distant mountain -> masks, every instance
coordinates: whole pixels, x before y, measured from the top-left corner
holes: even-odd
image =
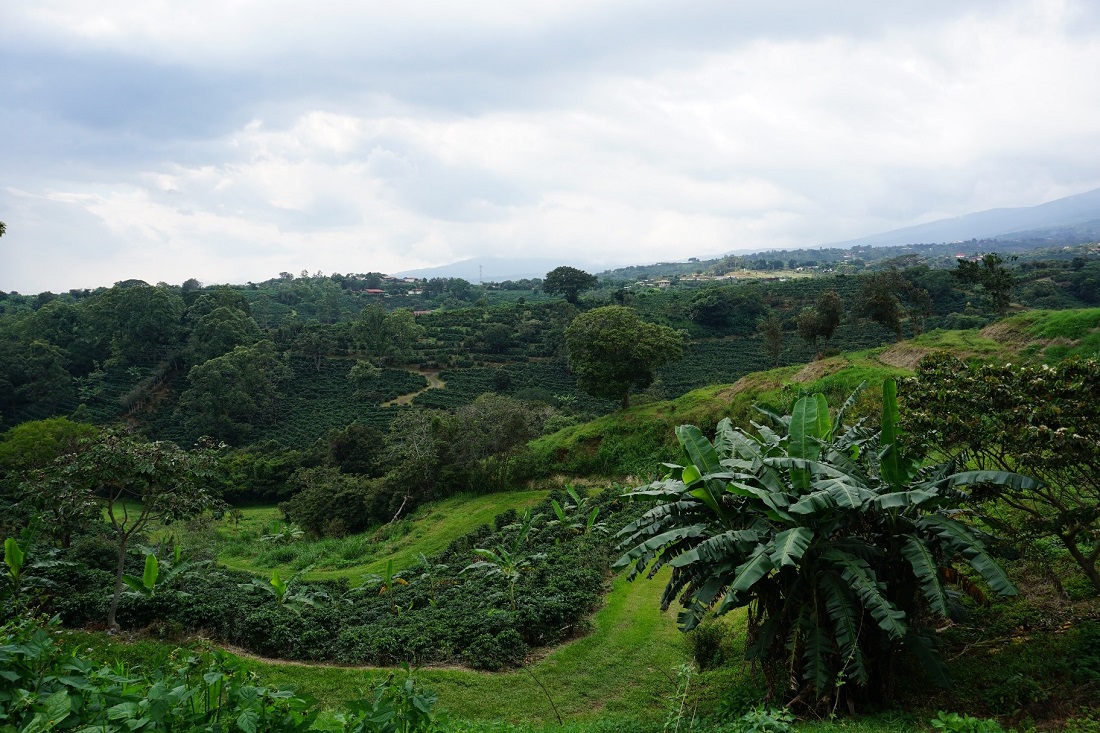
[[[476,284],[480,279],[486,282],[501,282],[507,280],[542,278],[550,271],[560,266],[567,265],[591,272],[595,271],[590,265],[566,258],[526,258],[478,257],[446,265],[405,271],[392,274],[402,277],[433,278],[461,278]]]
[[[951,242],[1002,237],[1017,238],[1025,232],[1063,228],[1095,223],[1100,220],[1100,188],[1084,193],[1029,207],[999,208],[931,222],[855,239],[821,245],[827,247],[849,248],[853,246],[893,246],[906,244]]]

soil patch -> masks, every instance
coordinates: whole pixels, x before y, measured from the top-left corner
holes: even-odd
[[[392,400],[382,404],[381,407],[386,407],[409,404],[418,396],[431,389],[441,389],[445,388],[445,383],[439,376],[439,370],[412,369],[411,372],[423,375],[429,384],[425,387],[415,392],[402,395]]]
[[[910,370],[914,370],[921,359],[929,353],[929,349],[916,346],[906,342],[900,342],[889,347],[878,355],[878,360],[887,365]]]

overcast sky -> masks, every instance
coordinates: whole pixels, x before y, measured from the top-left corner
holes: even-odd
[[[0,15],[0,216],[9,231],[0,241],[0,289],[33,292],[105,285],[130,277],[178,284],[191,276],[206,283],[260,281],[284,272],[391,272],[486,255],[557,257],[593,268],[713,255],[731,250],[810,246],[994,207],[1032,205],[1100,186],[1100,4],[1092,0],[679,0],[406,0],[402,3],[365,0],[37,0],[5,3]]]

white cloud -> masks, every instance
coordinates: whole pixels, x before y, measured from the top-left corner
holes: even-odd
[[[48,0],[15,7],[0,40],[27,58],[56,58],[62,72],[48,78],[27,65],[9,80],[11,110],[0,112],[0,155],[9,161],[0,210],[10,232],[0,244],[0,287],[54,290],[136,277],[154,281],[263,279],[283,270],[359,271],[408,269],[483,254],[568,255],[604,264],[678,258],[752,247],[807,246],[996,206],[1026,205],[1100,186],[1100,13],[1085,1],[1025,0],[1010,3],[862,5],[863,14],[807,3],[786,22],[765,6],[711,4],[715,22],[660,2],[466,3],[332,3],[210,2],[86,3]],[[78,60],[88,58],[85,79],[109,91],[81,90],[104,109],[92,115],[57,81]],[[99,79],[94,72],[103,53],[114,55],[107,67],[121,78]],[[19,151],[37,137],[33,160]],[[64,254],[48,263],[35,252]]]

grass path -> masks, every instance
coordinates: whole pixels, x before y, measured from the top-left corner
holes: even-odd
[[[676,666],[687,661],[683,639],[675,624],[675,613],[659,611],[659,598],[664,585],[664,574],[654,580],[627,583],[624,576],[617,576],[604,607],[594,615],[592,634],[554,649],[529,668],[547,690],[564,719],[581,720],[599,716],[660,717],[667,708]],[[557,722],[547,696],[527,671],[521,670],[493,674],[465,670],[424,668],[415,672],[418,679],[439,694],[439,704],[453,716],[473,720],[542,723]],[[293,686],[330,706],[365,695],[387,670],[331,667],[315,667],[251,660],[246,663],[268,683]]]

